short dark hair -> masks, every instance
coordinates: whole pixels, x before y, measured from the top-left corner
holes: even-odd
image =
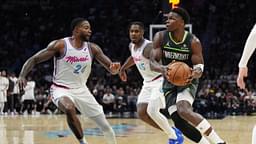
[[[85,18],[79,17],[78,18],[74,18],[71,23],[70,27],[71,31],[73,31],[75,27],[79,25],[80,24],[82,23],[80,22],[87,21]]]
[[[181,16],[184,21],[185,24],[188,24],[190,21],[190,17],[187,11],[183,8],[179,7],[176,7],[174,8],[170,11],[176,13]]]
[[[144,24],[142,22],[138,21],[133,21],[135,22],[131,22],[129,25],[129,31],[132,25],[139,25],[141,29],[145,30],[144,29]]]

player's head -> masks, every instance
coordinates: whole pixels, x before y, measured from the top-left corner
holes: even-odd
[[[141,39],[143,39],[144,31],[144,24],[142,22],[136,21],[135,22],[131,22],[129,26],[129,36],[132,43],[136,43],[140,42]]]
[[[187,11],[184,9],[180,7],[175,7],[177,8],[173,8],[169,14],[168,14],[166,22],[166,26],[168,31],[174,31],[180,28],[185,28],[185,24],[188,24],[190,20],[190,17]]]
[[[71,25],[71,30],[73,34],[73,35],[78,37],[83,41],[88,41],[90,37],[92,32],[91,29],[90,23],[85,19],[83,18],[76,18],[72,20]]]

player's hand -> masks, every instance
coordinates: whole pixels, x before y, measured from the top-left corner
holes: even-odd
[[[197,74],[198,76],[198,72],[196,71],[191,68],[190,67],[191,73],[188,77],[186,81],[186,84],[190,84],[192,81],[196,76]]]
[[[127,81],[127,75],[125,71],[126,70],[120,70],[119,75],[120,79],[125,82]]]
[[[21,94],[24,93],[24,89],[27,84],[27,80],[25,78],[21,77],[19,77],[17,81],[17,83],[19,86],[20,92]]]
[[[115,75],[116,74],[119,72],[121,66],[120,62],[114,62],[112,63],[111,63],[109,67],[111,74]]]
[[[248,76],[248,68],[246,67],[242,67],[244,68],[239,68],[239,73],[237,79],[237,86],[242,89],[245,89],[245,85],[244,78]]]

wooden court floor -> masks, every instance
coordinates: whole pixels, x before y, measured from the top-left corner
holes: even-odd
[[[0,144],[78,144],[75,138],[67,126],[66,121],[64,115],[34,115],[30,116],[0,116]],[[138,119],[108,119],[116,133],[118,144],[167,144],[167,138],[164,133],[161,132],[146,125]],[[214,127],[217,132],[230,144],[251,144],[252,131],[253,127],[256,123],[256,116],[238,116],[234,117],[227,117],[221,120],[209,120]],[[93,122],[86,118],[80,117],[82,124],[84,128],[84,133],[89,143],[90,144],[106,144],[102,135],[100,131]],[[184,144],[192,144],[194,143],[186,139]]]

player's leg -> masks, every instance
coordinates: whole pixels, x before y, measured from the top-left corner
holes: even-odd
[[[58,106],[60,110],[64,112],[66,115],[67,122],[70,128],[76,137],[80,142],[81,143],[85,143],[83,139],[83,132],[80,121],[76,114],[76,110],[75,106],[73,102],[70,98],[63,96],[65,97],[61,97],[58,102]]]
[[[148,114],[147,112],[148,104],[150,100],[152,89],[152,87],[151,86],[147,86],[147,84],[144,84],[142,88],[140,94],[138,95],[137,106],[137,112],[138,116],[141,120],[154,127],[161,130],[161,129],[151,118]]]
[[[176,90],[170,90],[173,92],[167,92],[165,93],[165,97],[166,107],[172,120],[173,120],[175,127],[176,127],[188,138],[194,142],[200,144],[210,144],[206,138],[202,136],[202,134],[194,127],[186,121],[180,117],[177,113],[177,108],[175,104],[176,104],[177,94],[175,91]]]
[[[196,143],[201,144],[210,144],[208,140],[203,136],[202,135],[196,128],[180,117],[176,111],[171,114],[171,119],[173,120],[175,127],[176,127],[180,130],[181,130],[184,135],[191,140]]]
[[[191,123],[202,133],[206,135],[209,140],[216,144],[221,144],[225,142],[217,135],[217,134],[213,129],[209,122],[199,114],[194,112],[193,111],[192,105],[194,100],[194,97],[191,95],[189,87],[181,92],[180,91],[177,95],[176,105],[177,107],[177,111],[180,117],[187,121]]]
[[[256,144],[256,125],[255,125],[252,132],[252,144]]]
[[[77,94],[74,98],[75,100],[75,104],[79,111],[84,115],[92,119],[103,132],[104,135],[107,141],[107,144],[114,144],[118,143],[116,141],[115,134],[112,128],[106,118],[104,114],[102,106],[97,102],[95,98],[91,93],[88,88],[84,88],[86,89],[82,89],[79,93],[78,91]]]
[[[137,106],[137,112],[139,119],[140,119],[150,125],[160,130],[162,130],[156,123],[153,119],[152,121],[152,118],[148,115],[147,111],[148,105],[148,103],[138,103]]]
[[[83,132],[79,118],[77,116],[76,111],[76,107],[74,101],[74,100],[72,97],[72,90],[58,87],[56,86],[52,86],[50,90],[53,102],[60,110],[66,114],[66,118],[68,125],[80,143],[81,144],[86,144],[86,140],[84,138]]]
[[[159,95],[159,97],[152,99],[151,100],[148,105],[147,112],[148,114],[158,125],[168,136],[169,137],[169,141],[170,143],[178,141],[176,142],[180,142],[178,143],[182,144],[184,140],[181,132],[177,129],[172,128],[169,123],[168,120],[160,111],[161,108],[165,108],[165,103],[163,95],[161,98]]]
[[[94,117],[89,117],[93,120],[94,120],[99,127],[103,132],[104,135],[106,139],[108,144],[114,144],[118,143],[116,141],[115,134],[113,130],[110,125],[106,119],[104,114],[103,113],[99,115]]]

